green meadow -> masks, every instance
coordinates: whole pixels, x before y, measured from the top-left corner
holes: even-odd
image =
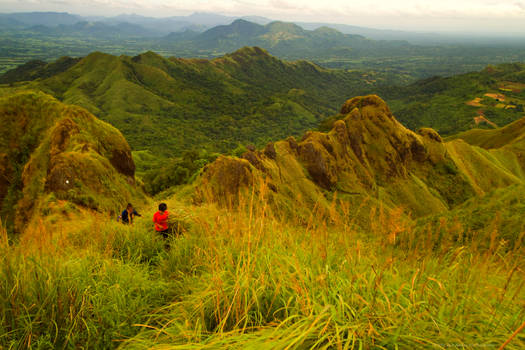
[[[238,209],[220,209],[214,205],[194,206],[174,200],[167,201],[169,208],[183,223],[182,235],[165,242],[154,234],[150,218],[154,211],[153,204],[139,208],[144,216],[128,227],[101,216],[92,216],[79,227],[66,223],[58,230],[48,231],[44,224],[33,227],[14,241],[2,233],[0,308],[0,343],[5,348],[46,348],[215,349],[226,348],[257,349],[430,349],[497,347],[510,340],[505,349],[522,349],[525,345],[524,333],[513,335],[524,320],[524,245],[508,246],[496,228],[473,236],[461,225],[442,225],[440,230],[418,230],[399,210],[388,212],[379,207],[367,212],[333,202],[332,210],[311,209],[308,217],[287,217],[265,204],[264,198],[244,198]],[[356,221],[363,215],[373,219],[367,229],[358,228]]]

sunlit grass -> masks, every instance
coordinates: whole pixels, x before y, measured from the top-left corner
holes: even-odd
[[[262,191],[242,197],[236,208],[220,209],[213,205],[185,206],[173,200],[168,202],[171,211],[191,223],[189,231],[169,242],[170,248],[153,232],[149,217],[154,211],[146,208],[133,227],[128,227],[105,220],[95,220],[85,228],[53,234],[43,227],[21,238],[19,243],[8,245],[5,231],[0,236],[2,258],[0,300],[0,344],[6,348],[109,347],[142,348],[335,349],[403,349],[499,347],[519,328],[525,318],[524,259],[522,244],[509,249],[494,229],[474,238],[458,240],[462,228],[445,226],[449,232],[417,231],[401,210],[389,211],[378,208],[368,213],[372,223],[366,231],[355,229],[356,210],[335,199],[331,208],[314,207],[306,218],[283,217],[278,209],[267,206]],[[525,348],[525,336],[518,332],[509,343],[507,349]],[[473,244],[479,240],[490,244]]]

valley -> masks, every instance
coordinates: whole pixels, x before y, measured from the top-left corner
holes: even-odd
[[[110,174],[105,181],[89,162],[102,162],[101,172],[122,172],[132,177],[133,166],[106,158],[120,134],[105,132],[86,110],[62,105],[47,94],[20,93],[2,100],[3,113],[39,119],[32,109],[68,117],[51,119],[51,138],[35,137],[41,142],[24,167],[21,204],[29,194],[38,200],[28,224],[20,226],[23,232],[16,244],[1,230],[2,269],[0,273],[8,288],[2,289],[0,316],[7,321],[1,330],[6,344],[70,347],[80,346],[134,348],[167,347],[235,348],[258,347],[281,348],[293,341],[293,348],[329,348],[341,345],[371,347],[402,346],[424,348],[453,340],[463,346],[479,342],[496,345],[506,342],[523,314],[523,223],[524,139],[522,119],[501,129],[473,130],[445,142],[433,129],[408,130],[395,119],[386,103],[376,96],[356,97],[345,102],[340,112],[343,116],[328,133],[309,132],[298,142],[293,137],[244,152],[241,157],[221,156],[205,167],[192,183],[161,195],[178,224],[179,235],[166,242],[152,232],[149,220],[155,204],[140,194],[141,189]],[[125,185],[144,217],[127,227],[107,216],[105,201],[117,199],[110,188]],[[93,196],[89,203],[70,196],[68,171],[78,189]],[[45,172],[45,163],[50,162],[46,187],[28,180],[39,180],[31,171]],[[17,311],[30,300],[41,300],[24,311],[31,317],[31,329]],[[75,154],[80,164],[66,171],[60,159]],[[78,118],[87,118],[99,126],[74,126]],[[459,304],[468,311],[468,317],[455,316]],[[519,336],[511,340],[519,349],[525,340]],[[48,325],[48,319],[59,326],[54,334]],[[94,144],[88,140],[105,135]],[[498,324],[491,318],[498,314]]]
[[[221,153],[241,155],[248,146],[263,147],[269,142],[292,136],[299,137],[307,130],[317,128],[327,132],[339,117],[337,108],[347,96],[376,93],[385,98],[400,121],[414,131],[424,127],[431,127],[444,136],[475,128],[491,128],[505,125],[524,116],[523,107],[525,96],[520,84],[525,67],[519,64],[491,66],[482,71],[445,78],[433,78],[398,87],[387,86],[387,80],[383,75],[351,71],[325,69],[307,61],[281,61],[262,49],[246,47],[223,57],[210,60],[198,59],[166,59],[152,52],[132,57],[93,53],[81,59],[64,58],[51,63],[28,63],[0,76],[5,92],[32,89],[41,90],[64,102],[84,107],[96,116],[118,128],[125,136],[133,150],[139,176],[145,183],[148,193],[155,194],[171,186],[186,183],[205,164],[213,160]],[[159,168],[177,175],[159,177]],[[506,96],[507,101],[498,101],[490,96]]]
[[[504,350],[525,348],[525,50],[516,38],[465,43],[465,39],[345,25],[276,21],[260,16],[228,16],[205,13],[158,18],[130,14],[86,17],[54,12],[0,14],[0,349],[457,349],[496,348]]]

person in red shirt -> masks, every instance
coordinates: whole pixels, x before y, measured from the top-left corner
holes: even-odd
[[[160,203],[158,209],[159,207],[159,211],[156,212],[153,217],[153,220],[155,227],[156,232],[160,233],[164,238],[168,238],[168,229],[169,231],[168,222],[168,218],[169,214],[167,210],[167,205],[164,203]]]

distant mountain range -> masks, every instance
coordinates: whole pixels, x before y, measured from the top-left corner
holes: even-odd
[[[217,26],[230,24],[236,20],[241,19],[255,23],[265,25],[274,20],[259,16],[227,16],[215,13],[197,12],[187,16],[175,16],[160,18],[148,17],[135,14],[123,14],[111,17],[95,16],[81,16],[67,13],[49,12],[28,12],[26,13],[16,13],[0,14],[0,29],[25,29],[36,26],[68,26],[83,22],[98,22],[113,26],[124,24],[137,26],[136,31],[143,30],[142,36],[163,36],[173,32],[183,32],[187,30],[202,32]],[[370,28],[345,24],[331,23],[293,22],[307,30],[313,30],[323,27],[332,28],[344,34],[360,35],[374,40],[405,40],[414,44],[431,45],[451,43],[486,44],[504,40],[506,44],[519,44],[525,36],[505,39],[502,37],[498,39],[477,37],[460,33],[445,34],[441,33],[419,32]]]
[[[276,21],[263,25],[258,24],[241,19],[236,19],[232,24],[216,26],[202,33],[198,33],[187,31],[179,35],[175,33],[163,38],[163,45],[169,47],[173,50],[185,55],[190,55],[194,54],[211,56],[220,55],[236,50],[244,46],[259,46],[264,48],[275,55],[289,59],[305,59],[324,60],[336,57],[393,56],[401,55],[414,48],[414,46],[405,41],[379,41],[371,40],[359,35],[344,34],[334,29],[326,27],[321,27],[314,30],[306,30],[296,24],[285,22]]]
[[[28,12],[26,13],[20,13],[0,14],[0,29],[6,30],[9,29],[34,29],[43,26],[47,27],[52,33],[63,32],[71,28],[77,28],[91,26],[106,29],[111,28],[112,30],[124,27],[129,28],[135,28],[132,32],[134,36],[149,37],[160,37],[168,34],[172,32],[181,32],[187,30],[202,32],[213,27],[220,25],[229,24],[236,20],[241,18],[255,23],[266,24],[272,21],[263,17],[255,16],[233,17],[210,13],[197,13],[187,16],[175,16],[163,18],[159,18],[147,17],[134,14],[124,14],[112,17],[104,17],[98,16],[88,17],[84,17],[67,13],[47,12]]]
[[[4,26],[9,25],[19,27],[29,27],[41,25],[46,26],[68,25],[72,25],[78,22],[85,21],[83,17],[67,13],[49,12],[24,12],[22,13],[18,13],[0,14],[0,25]]]
[[[85,18],[65,13],[18,13],[14,14],[0,14],[0,73],[32,60],[53,61],[63,56],[82,57],[94,51],[99,51],[116,55],[135,55],[148,51],[153,51],[165,57],[210,58],[218,57],[246,46],[259,46],[279,58],[291,60],[306,59],[325,67],[380,72],[398,85],[437,75],[448,76],[482,69],[489,64],[525,61],[525,41],[510,43],[504,40],[492,39],[490,45],[483,45],[471,38],[465,43],[448,44],[442,39],[439,45],[432,45],[436,38],[431,34],[406,33],[397,31],[387,31],[344,25],[309,23],[298,24],[270,20],[262,17],[251,17],[237,18],[205,13],[198,13],[188,16],[161,18],[153,18],[134,15],[122,15],[110,18],[100,17]],[[413,42],[425,43],[420,45]]]

